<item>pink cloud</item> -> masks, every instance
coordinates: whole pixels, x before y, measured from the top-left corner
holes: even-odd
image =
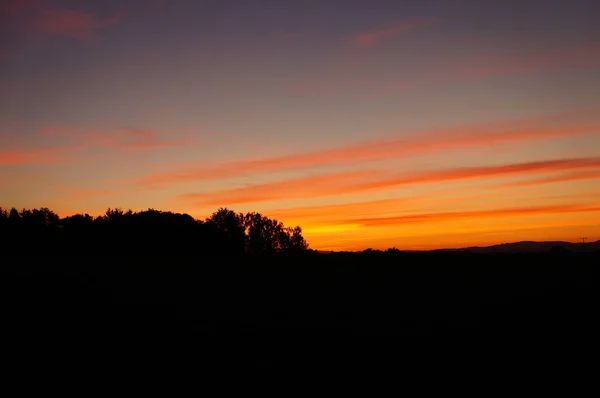
[[[560,171],[573,170],[583,170],[596,169],[600,167],[600,158],[576,158],[572,159],[564,159],[489,166],[455,168],[433,171],[406,176],[400,176],[378,181],[371,181],[347,187],[347,192],[362,192],[376,190],[385,190],[404,185],[419,184],[472,179],[480,179],[511,176],[527,175]]]
[[[28,11],[35,7],[39,2],[35,0],[5,0],[0,3],[0,17],[5,18],[12,17],[16,14],[23,12]]]
[[[34,27],[39,31],[51,35],[65,36],[80,39],[90,39],[96,37],[98,31],[109,27],[119,22],[125,15],[125,11],[119,11],[104,19],[100,19],[89,13],[79,10],[58,10],[50,9],[44,10],[38,14],[34,21]]]
[[[354,37],[354,42],[356,45],[365,46],[371,45],[380,40],[409,32],[415,29],[415,28],[431,24],[439,20],[436,18],[417,18],[406,20],[395,25],[381,28],[374,31],[360,34]]]
[[[36,33],[45,36],[62,36],[80,39],[92,39],[98,37],[99,32],[120,22],[127,13],[122,10],[116,11],[106,17],[98,16],[80,9],[73,8],[65,9],[58,8],[52,2],[40,0],[8,0],[0,6],[0,21],[11,30],[16,30],[26,34]]]
[[[355,172],[341,172],[322,175],[305,177],[278,182],[253,185],[210,193],[193,193],[181,195],[177,198],[184,200],[194,201],[201,200],[195,204],[201,206],[217,206],[223,204],[230,205],[257,202],[275,201],[293,198],[311,198],[319,196],[325,196],[332,192],[337,192],[343,189],[347,182],[357,179],[370,179],[382,173],[378,171],[359,171]]]
[[[14,166],[25,165],[46,165],[58,163],[82,149],[81,146],[61,146],[61,147],[38,149],[13,149],[0,151],[0,166],[6,166],[10,165]]]
[[[418,132],[407,138],[388,137],[382,140],[365,142],[333,148],[280,156],[250,159],[212,164],[202,164],[186,169],[160,172],[144,178],[141,182],[152,185],[199,180],[208,180],[255,174],[267,173],[283,170],[309,168],[317,166],[350,164],[385,159],[439,152],[462,148],[490,146],[511,142],[538,141],[546,139],[577,136],[587,134],[597,134],[600,130],[600,123],[597,119],[598,109],[593,108],[522,119],[497,121],[486,123],[438,129]]]
[[[47,165],[76,160],[82,157],[90,158],[89,150],[96,148],[104,148],[123,151],[140,151],[187,145],[194,143],[195,138],[184,138],[178,139],[164,138],[158,131],[139,129],[128,129],[112,131],[97,131],[62,129],[46,129],[38,132],[39,138],[50,138],[54,141],[60,139],[69,142],[59,145],[55,144],[49,147],[40,148],[17,143],[13,143],[10,148],[0,151],[0,166],[13,165]]]
[[[229,205],[273,201],[288,199],[298,199],[344,195],[348,196],[354,194],[394,189],[402,186],[477,179],[481,180],[505,177],[516,177],[574,170],[587,171],[596,171],[600,166],[600,158],[575,158],[511,164],[443,169],[411,174],[396,174],[391,172],[371,171],[343,173],[336,173],[293,179],[271,183],[252,185],[239,188],[203,193],[182,195],[179,199],[194,200],[199,199],[198,206],[204,206],[225,204]]]

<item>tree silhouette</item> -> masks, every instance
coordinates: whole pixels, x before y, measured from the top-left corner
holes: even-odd
[[[95,218],[87,214],[77,214],[62,218],[48,208],[18,210],[14,208],[8,211],[0,207],[0,236],[7,248],[18,253],[45,254],[57,250],[69,253],[140,254],[220,254],[267,253],[301,251],[309,249],[299,226],[291,228],[276,220],[271,219],[259,213],[252,212],[245,215],[226,208],[220,208],[205,220],[196,220],[190,215],[157,210],[150,208],[142,212],[125,211],[120,208],[108,208],[104,214]]]
[[[252,212],[254,213],[247,213],[244,217],[244,223],[247,233],[247,238],[246,247],[248,252],[255,253],[270,253],[279,251],[285,247],[281,237],[281,233],[283,230],[283,225],[275,220],[272,220],[258,213]]]
[[[309,246],[302,234],[302,230],[300,226],[297,226],[292,228],[288,228],[289,242],[289,249],[296,252],[308,250]]]
[[[9,238],[9,234],[8,221],[9,215],[8,211],[1,207],[0,208],[0,248],[3,246],[1,242],[5,242],[7,243]]]
[[[302,231],[299,226],[293,227],[285,227],[284,224],[276,220],[267,218],[258,212],[247,213],[244,217],[244,225],[247,233],[246,250],[251,253],[270,253],[286,251],[300,251],[308,249],[308,245],[302,235]]]
[[[8,215],[8,219],[9,225],[14,225],[12,226],[19,225],[21,220],[21,216],[16,208],[12,207]]]
[[[205,222],[210,231],[218,236],[221,250],[233,254],[239,254],[244,252],[246,236],[245,237],[244,217],[241,213],[237,213],[232,210],[225,208],[220,208],[210,216]]]

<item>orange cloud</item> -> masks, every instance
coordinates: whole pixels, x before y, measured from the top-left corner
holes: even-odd
[[[395,25],[378,29],[374,31],[360,34],[354,37],[354,42],[356,45],[365,46],[371,45],[380,40],[391,37],[414,30],[415,28],[430,24],[438,21],[438,18],[417,18],[404,21]]]
[[[82,149],[82,147],[78,145],[73,145],[71,146],[65,146],[48,149],[17,149],[6,151],[0,151],[0,166],[41,165],[45,165],[57,163],[62,161],[77,151]]]
[[[343,185],[346,181],[361,178],[370,178],[381,173],[374,171],[363,171],[361,172],[352,172],[338,173],[294,179],[275,183],[260,184],[239,188],[219,191],[207,194],[201,193],[196,193],[180,195],[178,199],[189,200],[202,200],[196,204],[200,206],[218,206],[257,202],[281,200],[295,198],[307,198],[326,195],[334,191],[343,191]]]
[[[76,141],[72,144],[57,145],[47,148],[27,148],[22,145],[13,145],[14,149],[0,151],[0,165],[37,165],[52,164],[76,159],[76,156],[84,155],[89,159],[90,155],[85,152],[94,148],[106,148],[119,150],[134,151],[149,150],[168,147],[188,145],[195,142],[195,138],[175,139],[169,139],[161,137],[160,133],[152,130],[134,129],[101,132],[97,131],[62,129],[46,129],[38,132],[38,137],[48,137],[54,140],[61,139],[68,141]]]
[[[374,177],[389,174],[380,172],[366,172],[340,173],[295,179],[274,183],[253,185],[241,188],[206,193],[182,195],[183,199],[204,199],[197,205],[205,205],[238,204],[290,199],[308,198],[354,194],[377,190],[384,190],[406,185],[459,180],[552,172],[566,170],[595,168],[600,167],[600,158],[578,158],[532,162],[506,165],[457,168],[420,173],[404,176],[373,180]]]
[[[370,141],[352,145],[285,156],[279,156],[263,159],[243,160],[217,164],[204,164],[196,167],[178,171],[157,173],[143,179],[139,182],[150,185],[199,180],[211,180],[291,169],[307,168],[330,164],[346,164],[359,162],[394,158],[469,147],[486,146],[502,143],[574,136],[578,135],[600,133],[600,119],[596,116],[600,113],[598,109],[585,109],[540,117],[516,120],[484,123],[451,128],[422,131],[404,139],[392,138],[379,141]]]
[[[578,181],[592,179],[596,179],[600,178],[600,171],[593,170],[586,172],[581,172],[565,174],[554,176],[538,179],[513,182],[508,184],[503,184],[496,187],[500,188],[506,188],[515,187],[530,186],[541,185],[564,182]]]
[[[328,219],[332,217],[346,216],[349,214],[375,214],[383,212],[388,212],[401,206],[419,203],[428,198],[422,197],[409,197],[398,199],[390,199],[371,201],[321,206],[314,206],[276,210],[268,212],[269,216],[274,218],[283,220],[288,219]]]
[[[0,152],[0,165],[12,165],[35,164],[39,162],[46,163],[55,161],[58,157],[56,154],[45,152],[47,151],[31,150],[29,151],[4,151]]]
[[[456,219],[475,218],[517,217],[544,214],[599,212],[600,206],[581,205],[562,205],[531,207],[500,209],[471,211],[465,212],[454,212],[419,214],[407,215],[390,217],[372,218],[350,219],[346,220],[347,223],[359,224],[365,227],[374,227],[400,225],[408,223],[437,222],[444,221],[448,221]]]
[[[295,220],[316,221],[330,220],[336,225],[340,223],[340,217],[346,217],[350,214],[359,215],[364,215],[387,214],[399,211],[404,211],[425,206],[431,206],[437,204],[446,204],[477,199],[485,199],[493,197],[497,197],[497,193],[491,193],[476,195],[453,197],[452,193],[463,192],[457,188],[456,190],[446,190],[443,197],[428,195],[370,201],[320,206],[314,206],[274,210],[264,212],[271,217],[283,220],[291,219]]]
[[[417,174],[411,176],[395,178],[358,184],[348,188],[348,192],[359,192],[380,189],[385,189],[404,185],[466,179],[492,177],[501,177],[509,175],[517,175],[577,169],[595,168],[600,167],[600,158],[580,158],[576,159],[566,159],[545,161],[531,162],[507,165],[458,168],[449,169]]]

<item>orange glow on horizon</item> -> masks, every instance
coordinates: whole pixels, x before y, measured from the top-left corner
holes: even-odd
[[[252,18],[243,18],[246,2],[187,2],[184,9],[168,1],[152,0],[150,7],[128,2],[127,10],[97,1],[64,2],[8,0],[7,6],[0,5],[0,24],[7,46],[0,55],[0,149],[0,207],[27,209],[46,207],[63,217],[75,214],[104,215],[108,208],[137,212],[149,209],[186,214],[203,221],[222,206],[239,213],[257,212],[290,226],[302,226],[306,240],[314,249],[361,250],[368,248],[433,249],[530,240],[600,240],[600,26],[589,19],[600,12],[600,2],[583,7],[544,6],[544,18],[523,18],[540,7],[521,3],[518,23],[514,23],[516,0],[454,12],[445,1],[435,5],[408,0],[409,15],[400,15],[398,6],[384,0],[365,17],[363,9],[342,0],[297,2],[303,5],[279,8],[275,14],[256,7]],[[557,40],[555,32],[570,32]]]

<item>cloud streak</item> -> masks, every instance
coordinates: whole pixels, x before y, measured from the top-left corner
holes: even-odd
[[[203,206],[215,206],[271,201],[283,200],[293,198],[308,198],[325,195],[330,192],[338,190],[343,191],[343,186],[350,180],[370,178],[381,173],[373,170],[356,172],[333,173],[331,174],[293,179],[275,183],[259,184],[233,189],[219,191],[207,194],[203,193],[195,193],[180,195],[178,199],[191,201],[195,201],[196,205]]]
[[[523,54],[498,54],[494,57],[476,57],[466,60],[462,60],[455,66],[448,65],[447,70],[454,76],[458,78],[478,78],[520,73],[546,69],[559,69],[568,67],[575,68],[592,68],[600,66],[600,44],[596,43],[586,45],[582,45],[578,47],[565,48],[547,51],[534,52]]]
[[[46,129],[39,132],[41,136],[61,137],[78,141],[88,147],[102,147],[125,150],[142,150],[185,145],[195,142],[194,138],[178,139],[166,139],[161,137],[161,133],[157,131],[145,129],[126,129],[111,131],[102,131],[55,129]]]
[[[368,141],[357,144],[284,156],[276,156],[268,158],[245,160],[216,164],[205,164],[176,171],[155,173],[141,180],[142,184],[155,185],[190,181],[219,179],[285,170],[308,168],[325,165],[346,164],[368,161],[390,159],[471,147],[486,146],[510,142],[530,141],[590,134],[600,133],[600,121],[596,116],[600,109],[574,111],[527,119],[494,122],[418,132],[405,139],[391,138],[378,141]]]
[[[593,179],[600,179],[600,170],[591,170],[593,171],[588,171],[557,175],[539,179],[520,181],[514,182],[507,184],[498,185],[498,188],[510,188],[517,187],[534,186],[551,184],[556,183],[569,182]]]
[[[87,40],[99,37],[99,33],[121,22],[127,13],[123,10],[118,10],[105,17],[98,16],[80,9],[72,8],[66,9],[57,7],[51,2],[39,0],[8,0],[0,8],[0,18],[10,29],[23,34],[37,34],[47,37],[59,36]]]
[[[128,129],[109,131],[76,130],[51,128],[42,130],[37,133],[38,138],[49,138],[54,141],[61,140],[70,141],[70,144],[54,145],[49,148],[27,148],[22,146],[8,150],[0,151],[0,166],[12,165],[16,166],[31,165],[43,165],[54,164],[74,159],[86,155],[91,149],[100,148],[130,152],[134,152],[189,145],[197,141],[193,138],[174,139],[164,138],[159,131],[140,129]]]
[[[497,193],[488,193],[486,194],[454,197],[450,196],[439,197],[428,195],[369,201],[331,205],[302,207],[276,210],[267,212],[269,216],[283,220],[289,219],[321,223],[326,220],[336,225],[340,223],[341,218],[346,217],[350,214],[357,215],[379,215],[386,214],[418,208],[440,204],[444,204],[496,197]],[[444,191],[447,195],[453,191]]]
[[[517,175],[522,175],[579,169],[600,168],[600,158],[576,158],[574,159],[566,159],[542,161],[503,165],[456,168],[416,174],[410,176],[393,178],[377,181],[372,181],[347,187],[348,192],[362,192],[375,190],[388,189],[405,185],[431,183],[435,182],[450,181],[496,177],[503,177]]]
[[[548,214],[579,213],[594,212],[600,212],[600,206],[574,204],[562,205],[546,206],[483,210],[460,212],[454,212],[434,213],[406,215],[390,217],[372,218],[350,219],[345,221],[350,224],[359,224],[364,227],[377,227],[403,225],[409,223],[419,223],[448,221],[471,218],[476,219],[487,218],[510,217],[521,217]]]
[[[416,18],[412,19],[406,20],[394,25],[380,28],[370,32],[363,33],[356,35],[353,39],[354,44],[360,46],[369,46],[374,44],[379,41],[406,33],[407,33],[419,27],[432,24],[439,20],[436,18]]]
[[[98,32],[114,25],[121,21],[126,13],[123,11],[118,11],[104,19],[100,19],[89,13],[79,10],[70,10],[44,9],[37,13],[33,20],[32,26],[36,30],[42,33],[52,36],[63,36],[78,39],[92,39],[98,37]]]
[[[352,194],[393,189],[401,186],[439,182],[504,177],[580,169],[580,170],[600,168],[600,158],[576,158],[501,165],[460,168],[454,168],[407,175],[396,176],[380,179],[375,178],[390,173],[376,172],[338,173],[290,180],[273,183],[252,185],[245,187],[206,193],[181,195],[180,199],[199,199],[198,205],[203,206],[227,204],[238,204],[293,199],[310,198]]]
[[[345,61],[338,61],[329,68],[334,72],[318,78],[295,79],[291,88],[295,93],[310,96],[328,97],[334,99],[345,99],[349,97],[356,97],[362,100],[380,99],[387,96],[392,96],[402,92],[430,87],[439,87],[464,81],[471,81],[506,76],[520,75],[544,70],[591,69],[600,67],[600,43],[591,43],[572,47],[523,53],[503,52],[445,60],[427,74],[428,67],[424,68],[423,74],[411,75],[398,75],[391,78],[382,78],[356,69],[357,65],[368,61],[364,54],[358,59],[349,64]],[[344,73],[351,73],[353,77],[343,77]]]
[[[82,146],[76,145],[64,146],[48,149],[17,149],[4,151],[0,151],[0,166],[14,166],[37,165],[49,165],[61,162],[67,157],[72,155],[83,149]]]

